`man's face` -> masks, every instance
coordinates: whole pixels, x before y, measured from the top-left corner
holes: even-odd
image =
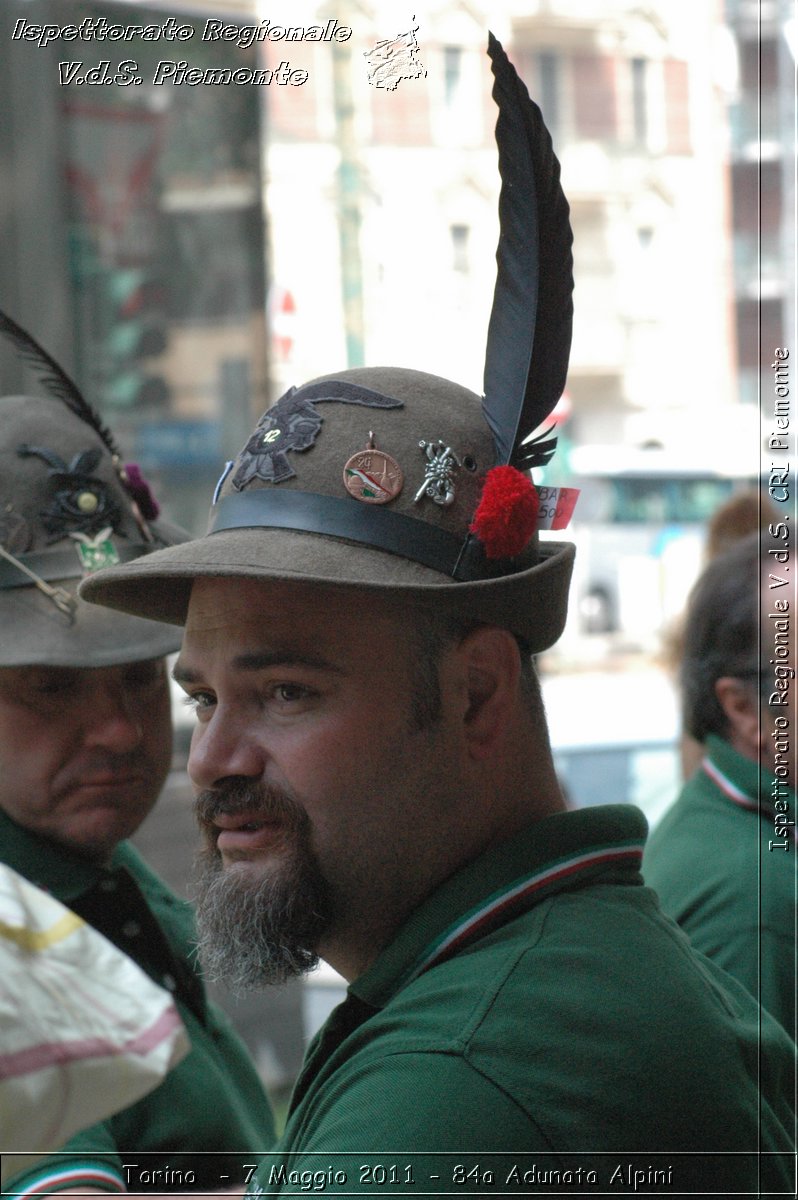
[[[461,718],[468,705],[453,649],[443,655],[440,718],[431,726],[419,729],[413,703],[415,638],[407,622],[372,597],[348,597],[304,585],[201,578],[193,586],[183,648],[174,672],[198,710],[188,769],[198,792],[197,811],[207,844],[205,876],[199,906],[206,965],[245,986],[276,981],[308,967],[318,951],[345,972],[358,973],[389,938],[410,910],[458,864],[462,851],[463,807]]]
[[[170,766],[172,737],[168,681],[163,660],[157,659],[111,667],[84,669],[34,666],[0,668],[0,807],[20,825],[98,861],[107,861],[118,843],[135,831],[154,805]]]

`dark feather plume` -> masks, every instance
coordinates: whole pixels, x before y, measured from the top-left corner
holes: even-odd
[[[572,241],[568,205],[560,184],[560,168],[538,106],[534,104],[498,40],[490,33],[488,50],[495,79],[492,94],[499,108],[496,136],[502,185],[499,199],[500,235],[497,250],[497,277],[487,339],[484,378],[483,413],[495,439],[498,462],[524,469],[547,462],[557,439],[543,440],[549,431],[522,445],[553,410],[565,386],[571,339],[573,304]]]
[[[537,466],[544,466],[549,462],[557,447],[557,436],[550,436],[556,426],[550,426],[535,437],[530,437],[519,443],[516,447],[512,457],[512,463],[518,470],[527,470]]]
[[[37,343],[35,339],[6,314],[0,311],[0,334],[10,341],[20,358],[37,372],[38,381],[51,395],[60,400],[73,412],[95,430],[112,455],[119,456],[119,451],[109,430],[103,423],[98,413],[85,399],[75,384],[55,360]]]

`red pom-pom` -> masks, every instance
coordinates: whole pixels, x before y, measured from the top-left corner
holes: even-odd
[[[529,477],[512,466],[493,467],[486,476],[481,498],[469,530],[484,544],[486,556],[491,559],[514,557],[522,552],[536,531],[539,506],[537,490]]]

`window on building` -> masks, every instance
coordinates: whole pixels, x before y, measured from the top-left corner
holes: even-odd
[[[446,105],[450,105],[454,102],[460,83],[462,71],[462,47],[449,45],[444,47],[444,92]]]
[[[51,211],[65,210],[61,236],[74,330],[75,373],[87,397],[112,424],[125,453],[156,479],[165,505],[176,520],[194,529],[218,472],[218,463],[238,452],[257,407],[267,406],[267,347],[263,322],[266,264],[261,165],[262,101],[257,88],[181,87],[58,87],[49,69],[41,75],[42,106],[47,105],[63,162],[64,190]],[[200,41],[201,19],[184,17],[193,28],[192,67],[216,69],[257,69],[257,47],[222,46]],[[87,18],[119,22],[119,6],[94,0],[62,0],[64,24]],[[158,42],[138,41],[134,49],[141,79],[152,79],[165,48]],[[159,14],[148,6],[125,9],[133,28],[156,23]],[[105,52],[100,43],[80,47],[85,69],[97,66]]]
[[[470,228],[464,224],[451,224],[450,229],[450,235],[452,251],[452,269],[457,272],[467,273],[469,269],[469,240]]]
[[[688,64],[681,60],[666,59],[663,63],[663,71],[665,98],[666,145],[668,154],[686,155],[691,153],[689,90]]]
[[[647,73],[647,63],[645,59],[636,57],[631,60],[632,92],[632,119],[634,144],[638,146],[646,146],[648,138]]]
[[[570,59],[570,78],[572,93],[574,129],[577,138],[612,143],[617,140],[618,129],[616,60],[608,54],[600,55],[587,52],[577,52]]]
[[[552,51],[547,50],[537,53],[537,71],[539,84],[538,101],[545,121],[554,138],[556,138],[561,122],[561,106],[559,92],[560,86],[561,64],[560,56]]]

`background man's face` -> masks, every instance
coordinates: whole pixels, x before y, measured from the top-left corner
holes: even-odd
[[[172,738],[168,682],[163,660],[157,659],[118,666],[90,669],[39,667],[0,668],[0,807],[21,826],[98,860],[108,859],[117,843],[134,832],[154,805],[170,767]]]
[[[274,905],[288,903],[299,882],[315,877],[308,902],[327,907],[316,925],[320,951],[334,962],[330,948],[381,944],[412,908],[452,869],[462,849],[457,833],[465,821],[460,772],[462,747],[458,718],[468,706],[464,688],[444,687],[440,720],[421,730],[413,716],[415,638],[402,616],[384,610],[376,597],[342,595],[307,586],[246,580],[201,579],[194,583],[183,649],[174,673],[198,707],[189,765],[210,855],[243,893],[253,898],[264,881],[286,881]],[[295,912],[299,938],[314,924]]]

